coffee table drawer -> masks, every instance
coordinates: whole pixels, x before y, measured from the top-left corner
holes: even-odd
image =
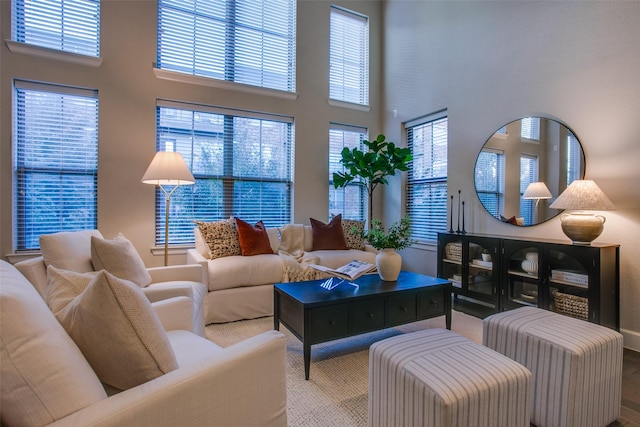
[[[419,318],[424,318],[433,317],[440,314],[445,315],[445,305],[444,296],[443,292],[432,292],[424,291],[419,294]]]
[[[383,329],[385,325],[384,312],[384,299],[378,298],[353,303],[351,307],[352,315],[352,332],[356,334],[368,332],[376,330]]]
[[[417,318],[417,312],[416,301],[417,303],[416,293],[407,293],[397,296],[389,297],[387,303],[387,314],[389,321],[389,326],[392,326],[413,321]]]
[[[330,340],[348,336],[349,334],[348,326],[349,326],[348,320],[349,314],[348,304],[341,304],[333,306],[316,308],[311,310],[309,329],[310,327],[311,344],[324,342]]]

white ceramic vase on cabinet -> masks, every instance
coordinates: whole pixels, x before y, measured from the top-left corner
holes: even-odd
[[[389,248],[387,249],[382,249],[376,256],[376,265],[378,273],[381,279],[385,281],[396,281],[401,270],[402,264],[402,256],[394,249]]]

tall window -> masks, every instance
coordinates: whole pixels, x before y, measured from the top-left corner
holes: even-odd
[[[584,163],[582,157],[582,152],[580,144],[574,134],[569,131],[567,137],[567,145],[568,149],[567,162],[567,179],[566,186],[570,185],[575,180],[581,179],[583,171],[581,167]]]
[[[521,139],[540,140],[540,117],[526,117],[521,120]]]
[[[13,109],[14,123],[14,197],[16,204],[14,225],[17,250],[33,250],[39,248],[39,235],[57,232],[97,228],[97,158],[98,136],[98,102],[97,91],[33,83],[24,81],[14,81],[15,92]]]
[[[97,57],[100,55],[100,0],[67,0],[45,1],[13,0],[12,29],[12,39],[15,41],[67,52]]]
[[[200,105],[196,106],[167,101],[159,101],[157,109],[157,150],[176,151],[182,154],[196,181],[195,186],[180,186],[172,196],[170,218],[171,223],[169,241],[173,244],[190,243],[194,241],[193,230],[195,220],[210,221],[228,218],[232,215],[250,222],[263,221],[268,227],[278,226],[291,222],[291,205],[293,181],[293,120],[286,117],[224,109]],[[164,243],[165,221],[165,199],[159,189],[156,198],[156,244]]]
[[[483,148],[478,157],[476,166],[474,179],[478,196],[482,204],[490,214],[499,219],[500,219],[500,212],[503,212],[502,206],[504,203],[504,193],[505,171],[504,153],[500,151]]]
[[[296,24],[296,0],[253,0],[249,1],[229,0],[205,1],[158,0],[157,68],[266,88],[295,92]]]
[[[369,38],[368,17],[331,5],[330,28],[330,99],[365,105],[369,104]]]
[[[520,215],[524,220],[524,225],[532,225],[536,223],[535,212],[536,207],[534,199],[524,199],[523,195],[530,183],[538,181],[539,172],[538,169],[538,158],[535,156],[527,155],[523,154],[520,159]]]
[[[406,123],[408,146],[411,150],[412,160],[408,174],[407,190],[408,214],[411,220],[412,237],[420,242],[436,242],[438,232],[447,231],[447,156],[448,134],[448,119],[445,111]]]
[[[367,190],[364,182],[353,182],[342,188],[335,189],[333,185],[333,172],[344,172],[344,166],[340,163],[341,157],[341,153],[344,147],[351,149],[357,148],[364,151],[363,141],[367,135],[367,130],[359,127],[336,124],[331,124],[329,134],[329,216],[341,214],[343,218],[359,220],[367,220]]]

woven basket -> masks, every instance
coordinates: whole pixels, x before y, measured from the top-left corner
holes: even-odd
[[[588,299],[583,297],[563,293],[555,291],[554,296],[555,306],[558,313],[581,319],[588,320]]]
[[[452,261],[458,262],[462,262],[462,244],[459,242],[448,243],[445,247],[445,258]]]

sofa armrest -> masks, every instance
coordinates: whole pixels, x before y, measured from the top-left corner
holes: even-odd
[[[174,281],[183,281],[202,282],[203,276],[200,265],[174,265],[176,266],[152,267],[147,269],[151,277],[151,284],[156,283]]]
[[[61,419],[51,426],[112,426],[133,425],[141,427],[173,426],[177,425],[266,426],[287,426],[286,405],[285,336],[276,331],[268,331],[227,348],[214,357],[183,367],[143,384],[110,397]]]
[[[208,261],[202,254],[195,249],[187,249],[187,265],[197,264],[201,266],[202,270],[202,276],[201,280],[208,288],[209,284]]]
[[[151,303],[155,312],[160,320],[163,327],[166,331],[177,330],[185,330],[194,332],[193,317],[193,304],[191,298],[183,296],[181,297],[170,298]]]

